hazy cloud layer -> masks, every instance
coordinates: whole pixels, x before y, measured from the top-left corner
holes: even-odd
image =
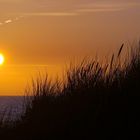
[[[76,16],[84,14],[99,12],[116,12],[124,10],[128,10],[134,8],[140,8],[140,1],[138,0],[114,0],[99,0],[101,1],[93,0],[0,0],[0,11],[2,16],[2,14],[6,15],[6,14],[10,15],[21,16],[21,15],[28,16]],[[11,21],[6,21],[3,23],[9,23],[13,21]],[[2,25],[2,23],[0,20],[0,25]],[[18,18],[15,19],[18,20]]]
[[[67,13],[69,12],[48,12],[40,13],[42,12],[38,13],[36,12],[34,13],[25,13],[22,15],[27,16],[74,16],[78,15],[78,13],[74,13],[73,11],[73,13],[71,12]]]
[[[138,2],[133,2],[113,3],[97,2],[95,3],[86,3],[77,5],[70,10],[68,9],[64,10],[67,12],[59,12],[59,10],[58,8],[58,12],[53,12],[53,10],[52,8],[52,12],[44,12],[24,13],[24,15],[31,16],[71,16],[82,15],[83,13],[87,13],[104,12],[115,12],[119,11],[126,10],[133,8],[137,8],[140,7],[140,3]]]

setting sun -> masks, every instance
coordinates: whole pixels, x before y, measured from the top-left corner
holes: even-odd
[[[4,57],[1,53],[0,55],[0,64],[1,66],[4,62]]]

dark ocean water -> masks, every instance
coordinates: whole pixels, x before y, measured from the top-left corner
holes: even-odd
[[[4,116],[7,117],[11,117],[9,118],[15,119],[19,117],[24,111],[24,100],[25,102],[24,98],[25,100],[24,96],[13,96],[15,97],[11,96],[13,97],[9,96],[0,96],[0,118]]]

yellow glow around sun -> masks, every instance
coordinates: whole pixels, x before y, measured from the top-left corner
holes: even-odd
[[[1,66],[4,62],[4,58],[3,54],[0,54],[0,64]]]

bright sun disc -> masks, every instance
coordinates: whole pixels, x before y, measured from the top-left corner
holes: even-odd
[[[1,66],[4,62],[4,57],[1,53],[0,55],[0,64]]]

